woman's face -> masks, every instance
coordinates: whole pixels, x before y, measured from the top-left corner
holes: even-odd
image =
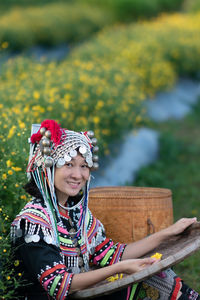
[[[55,171],[54,186],[55,184],[57,198],[60,203],[65,204],[65,203],[69,196],[76,196],[89,178],[90,172],[90,170],[84,158],[79,154],[77,156],[60,168],[56,168]]]

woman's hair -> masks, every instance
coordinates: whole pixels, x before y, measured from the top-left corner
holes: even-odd
[[[42,195],[39,190],[31,174],[31,179],[29,180],[27,184],[25,184],[24,188],[27,193],[34,197],[38,198],[43,199]]]

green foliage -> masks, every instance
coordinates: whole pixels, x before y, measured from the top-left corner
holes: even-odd
[[[18,50],[25,49],[34,45],[40,44],[42,45],[51,46],[65,42],[72,43],[79,42],[84,40],[104,26],[110,24],[112,20],[111,16],[103,10],[83,4],[78,3],[61,3],[44,5],[43,7],[37,6],[27,7],[23,8],[15,7],[0,17],[0,44],[7,42],[10,50]]]
[[[7,214],[7,212],[5,208],[1,206],[0,207],[0,299],[4,300],[17,299],[15,293],[15,289],[20,286],[19,285],[23,284],[21,278],[22,274],[20,272],[16,272],[19,265],[19,261],[13,259],[13,256],[10,245],[10,237],[9,233],[10,229],[10,218]]]
[[[40,62],[21,57],[9,61],[1,68],[0,87],[0,106],[1,110],[0,129],[1,164],[0,175],[3,187],[0,192],[0,197],[8,209],[8,213],[12,219],[27,199],[23,191],[25,180],[24,176],[28,157],[28,146],[27,141],[32,123],[39,123],[44,119],[55,119],[65,127],[77,130],[94,130],[101,146],[101,155],[109,154],[109,144],[116,139],[120,139],[124,132],[140,126],[146,121],[145,110],[143,106],[143,100],[153,96],[159,91],[172,87],[179,72],[190,74],[199,70],[198,60],[200,48],[200,21],[198,16],[174,15],[157,19],[151,22],[126,26],[121,26],[101,32],[97,37],[75,49],[68,59],[59,63],[45,63],[45,58]],[[179,24],[183,25],[180,32]],[[12,206],[8,204],[12,201]],[[190,26],[186,25],[189,21]]]
[[[127,22],[134,20],[147,18],[151,18],[158,15],[159,13],[164,12],[168,12],[180,9],[183,2],[183,0],[173,0],[175,1],[167,0],[150,0],[152,1],[144,0],[100,0],[102,1],[94,0],[83,0],[86,2],[92,4],[98,5],[107,9],[113,12],[115,16],[116,19],[120,21]]]
[[[0,5],[7,6],[7,7],[12,6],[25,6],[36,5],[40,5],[58,2],[63,2],[67,3],[76,2],[76,0],[27,0],[6,0],[6,4],[4,0],[0,0]]]
[[[199,102],[195,105],[191,114],[183,120],[177,121],[170,121],[160,124],[160,151],[158,160],[151,165],[140,170],[134,183],[135,186],[144,186],[168,188],[172,190],[173,199],[174,215],[176,220],[182,217],[192,217],[196,216],[199,220],[200,213],[199,206],[199,189],[200,175],[199,171],[200,167],[200,155],[199,157],[200,142],[199,138],[200,132],[199,122],[200,114],[200,99]],[[200,254],[199,252],[194,255],[175,267],[176,272],[192,287],[196,289],[196,291],[200,292],[199,285],[199,264]],[[154,126],[158,129],[157,125]]]

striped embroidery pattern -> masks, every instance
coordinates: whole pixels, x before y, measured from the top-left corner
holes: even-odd
[[[115,252],[110,262],[110,265],[113,264],[117,263],[121,258],[122,255],[126,246],[126,244],[120,244],[118,243],[116,248],[115,251]]]
[[[95,248],[95,252],[94,256],[93,263],[101,266],[102,267],[106,265],[110,265],[115,263],[119,261],[120,260],[126,245],[124,244],[117,243],[115,246],[113,243],[113,241],[107,238],[104,241]]]
[[[70,287],[71,281],[73,274],[66,272],[66,266],[62,264],[57,264],[57,265],[43,272],[40,278],[40,282],[46,291],[49,291],[49,294],[56,299],[62,300],[63,298],[64,300],[67,295],[68,291]]]
[[[73,275],[66,272],[65,273],[62,280],[61,285],[58,292],[56,299],[63,300],[61,299],[65,299],[65,298],[68,293],[68,291],[70,287]]]
[[[12,224],[13,226],[17,226],[17,224],[22,220],[20,219],[25,219],[31,223],[36,224],[38,224],[45,227],[49,229],[51,229],[50,222],[46,215],[40,210],[42,210],[41,207],[36,208],[33,204],[31,208],[27,207],[23,210],[21,214],[18,215],[15,219]]]

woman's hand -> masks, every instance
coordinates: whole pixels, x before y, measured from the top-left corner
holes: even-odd
[[[155,258],[152,258],[148,257],[150,258],[138,259],[129,259],[122,261],[118,263],[119,271],[119,273],[132,274],[136,272],[140,271],[156,262],[160,261],[159,260]]]
[[[196,217],[194,218],[182,218],[172,225],[167,228],[163,230],[164,232],[167,236],[171,236],[179,234],[182,232],[188,227],[192,224],[197,222],[197,218]]]

